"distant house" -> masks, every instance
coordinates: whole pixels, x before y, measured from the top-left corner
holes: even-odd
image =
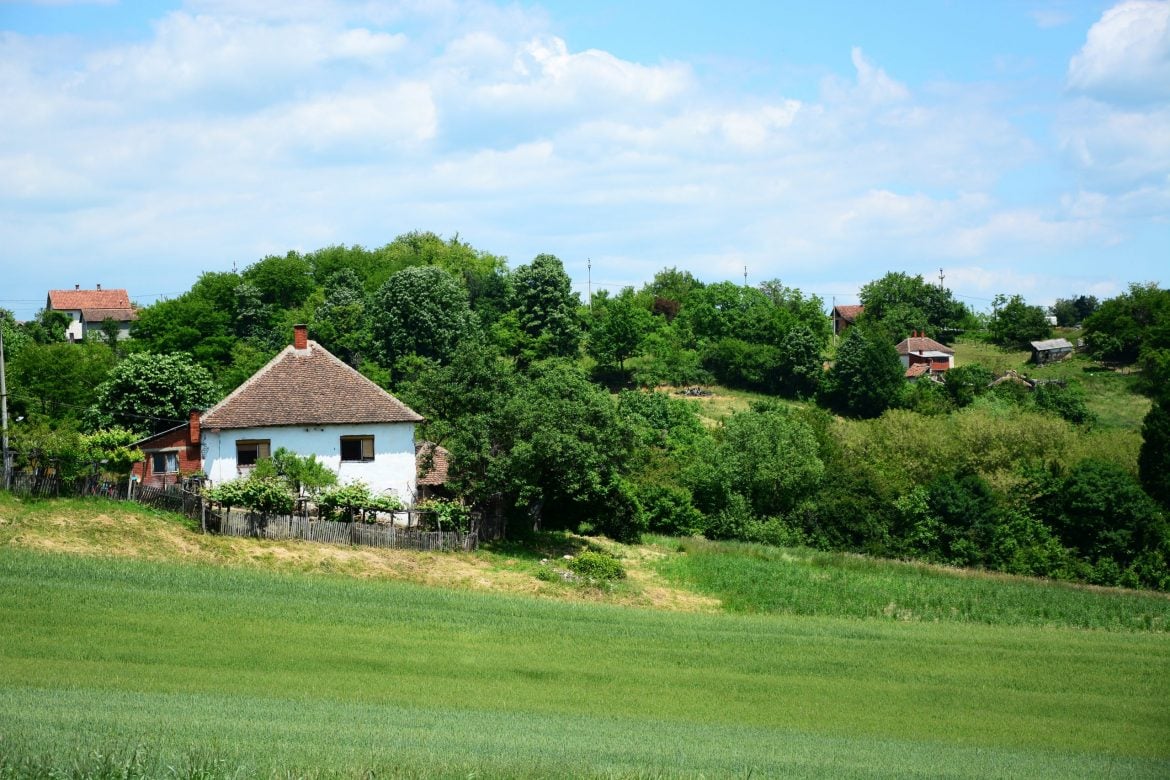
[[[307,337],[306,326],[299,325],[294,328],[294,342],[247,381],[200,417],[200,437],[205,474],[214,483],[222,483],[246,474],[260,461],[282,447],[302,456],[313,456],[338,475],[340,482],[365,481],[375,493],[396,495],[405,505],[415,502],[418,481],[414,429],[424,418]]]
[[[1042,364],[1061,361],[1070,356],[1074,350],[1073,344],[1064,338],[1030,342],[1032,354],[1030,359],[1037,364]]]
[[[94,290],[82,290],[78,284],[73,290],[49,290],[45,310],[62,312],[69,315],[71,321],[66,330],[66,337],[71,342],[81,341],[90,333],[102,334],[102,325],[108,319],[117,324],[119,339],[129,338],[130,323],[138,317],[125,289],[113,289],[103,290],[99,284]]]
[[[416,459],[419,471],[418,480],[418,496],[419,500],[435,498],[450,498],[447,488],[450,452],[440,446],[430,442],[419,442],[416,446]]]
[[[943,373],[953,367],[954,351],[937,341],[917,332],[895,346],[908,379],[915,379],[923,375]]]
[[[862,305],[838,305],[833,307],[831,316],[834,335],[840,335],[851,326],[864,311],[865,307]]]
[[[144,453],[144,460],[134,465],[131,473],[141,484],[156,487],[163,487],[176,484],[184,477],[202,470],[202,460],[199,412],[192,412],[189,422],[137,441],[134,445]]]

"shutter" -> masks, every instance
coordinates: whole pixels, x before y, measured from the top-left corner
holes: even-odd
[[[361,456],[362,460],[374,460],[374,441],[373,437],[361,438]]]
[[[270,440],[258,441],[256,445],[257,453],[257,460],[270,458]]]

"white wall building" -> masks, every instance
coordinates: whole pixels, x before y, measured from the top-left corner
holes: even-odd
[[[365,481],[376,494],[392,494],[408,505],[413,504],[417,491],[414,428],[423,418],[315,342],[308,340],[305,326],[295,326],[294,342],[230,395],[200,417],[200,434],[204,471],[215,485],[245,475],[259,459],[267,458],[282,447],[302,456],[314,456],[337,474],[341,483]]]

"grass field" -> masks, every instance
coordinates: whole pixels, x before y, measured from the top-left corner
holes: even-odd
[[[94,751],[127,755],[141,745],[145,777],[169,767],[212,768],[212,775],[331,774],[530,776],[906,776],[1167,776],[1170,763],[1170,642],[1157,633],[760,616],[698,615],[462,592],[385,582],[38,553],[8,548],[0,556],[0,750],[9,766],[80,760]]]
[[[0,495],[0,777],[520,776],[672,777],[677,776],[1085,776],[1166,777],[1170,772],[1170,601],[1165,596],[1068,586],[801,551],[662,539],[644,547],[612,546],[632,575],[618,590],[583,589],[540,582],[532,554],[505,546],[476,555],[434,555],[201,536],[177,517],[107,501],[22,502]]]

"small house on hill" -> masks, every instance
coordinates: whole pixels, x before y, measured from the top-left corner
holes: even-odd
[[[102,325],[107,319],[117,324],[119,339],[129,338],[130,323],[138,318],[125,289],[103,289],[98,284],[94,290],[82,290],[78,284],[73,290],[49,290],[45,310],[63,312],[71,318],[65,336],[71,342],[81,341],[90,333],[102,333]]]
[[[248,473],[255,463],[283,447],[301,456],[314,456],[336,474],[342,483],[364,480],[374,493],[393,494],[406,504],[412,503],[418,490],[414,429],[425,418],[308,338],[306,326],[299,325],[294,328],[294,342],[259,371],[200,418],[200,436],[205,472],[213,483],[223,483]]]
[[[1072,343],[1063,338],[1030,342],[1032,354],[1030,359],[1037,364],[1042,364],[1061,361],[1070,356],[1074,350]]]
[[[942,373],[953,367],[954,350],[941,343],[922,334],[916,332],[911,336],[896,345],[896,350],[905,369],[907,378],[917,378],[924,375]]]
[[[834,335],[841,335],[849,328],[864,311],[864,305],[838,305],[833,307],[831,316]]]

